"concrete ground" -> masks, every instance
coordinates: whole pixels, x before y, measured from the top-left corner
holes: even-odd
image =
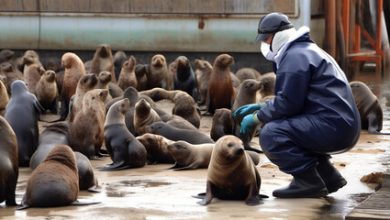
[[[204,206],[196,204],[199,200],[191,196],[205,191],[206,185],[206,169],[202,169],[187,171],[175,171],[168,169],[171,165],[164,164],[158,165],[147,165],[143,168],[114,171],[100,171],[99,168],[111,162],[110,157],[92,161],[101,189],[101,193],[93,193],[82,191],[79,196],[79,200],[97,201],[101,203],[87,206],[71,206],[55,208],[32,208],[24,210],[16,211],[14,207],[6,208],[3,202],[0,206],[0,219],[139,219],[211,219],[215,220],[242,219],[268,219],[272,220],[287,219],[342,219],[357,205],[373,192],[377,184],[367,184],[360,181],[362,176],[375,172],[385,172],[390,163],[390,135],[370,135],[363,130],[357,146],[348,152],[333,156],[332,161],[349,183],[336,193],[330,194],[327,198],[315,199],[279,199],[272,197],[272,191],[289,183],[291,176],[284,174],[263,155],[260,155],[260,163],[257,167],[262,178],[261,193],[271,197],[263,200],[263,204],[256,206],[248,206],[242,201],[225,201],[214,199],[210,205]],[[16,195],[18,204],[21,201],[31,169],[27,168],[20,168]],[[207,133],[210,129],[211,117],[202,117],[201,130]],[[385,119],[384,132],[389,132],[389,110],[385,109]],[[254,138],[253,143],[258,145],[258,139]]]

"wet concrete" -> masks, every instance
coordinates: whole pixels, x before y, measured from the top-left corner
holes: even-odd
[[[376,184],[367,184],[360,181],[362,176],[375,172],[384,172],[389,166],[389,155],[390,135],[370,135],[363,131],[358,143],[351,151],[333,156],[332,161],[349,183],[336,193],[330,194],[327,198],[315,199],[279,199],[272,197],[272,191],[289,183],[291,176],[283,173],[262,154],[258,167],[262,180],[261,193],[271,197],[263,200],[263,204],[256,206],[248,206],[242,201],[223,201],[215,199],[207,206],[201,206],[197,204],[199,200],[191,196],[205,191],[206,185],[206,169],[202,169],[186,171],[174,171],[169,169],[170,164],[148,165],[142,168],[113,171],[100,171],[99,168],[111,162],[108,157],[92,161],[101,189],[101,193],[80,192],[79,200],[99,201],[99,204],[86,206],[72,206],[53,208],[33,208],[17,211],[12,207],[5,207],[4,202],[0,206],[0,219],[7,219],[160,219],[254,219],[341,219],[375,190]],[[28,168],[20,168],[16,195],[18,204],[23,196],[27,180],[32,171]],[[201,130],[206,133],[210,131],[211,117],[203,117],[201,124]],[[385,117],[384,132],[390,132],[390,109],[386,108]],[[158,103],[164,108],[169,108],[170,104],[166,102]],[[258,144],[257,137],[252,142]]]

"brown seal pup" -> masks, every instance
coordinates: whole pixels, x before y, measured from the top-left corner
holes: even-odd
[[[126,53],[123,51],[119,50],[114,53],[113,60],[115,71],[115,75],[116,79],[119,79],[120,73],[122,67],[124,62],[128,59]]]
[[[110,72],[106,71],[101,71],[98,75],[98,82],[96,86],[94,87],[97,89],[106,89],[106,90],[110,91],[110,86],[108,85],[111,83],[111,79],[112,77]],[[106,103],[113,99],[111,95],[110,92],[109,93],[107,99],[106,98]]]
[[[165,122],[155,122],[150,125],[146,126],[146,132],[150,133],[155,134],[161,135],[169,139],[174,141],[183,140],[192,144],[214,143],[214,141],[207,135],[203,133],[198,130],[188,129],[183,129],[177,128]]]
[[[257,91],[261,88],[261,83],[254,79],[247,79],[242,82],[239,87],[238,92],[231,110],[234,111],[238,108],[244,105],[254,103],[256,102],[256,95]]]
[[[230,109],[222,108],[216,110],[213,116],[212,123],[210,131],[210,137],[215,141],[216,141],[220,138],[226,135],[233,135],[234,133],[234,120],[232,116],[232,113]]]
[[[23,197],[22,202],[23,208],[32,207],[50,207],[71,205],[70,204],[76,201],[79,193],[79,183],[75,156],[71,148],[66,145],[56,145],[50,152],[45,159],[32,173],[27,183],[26,191]]]
[[[93,170],[93,168],[89,160],[86,156],[79,152],[74,152],[76,159],[79,181],[79,190],[87,190],[93,192],[99,192],[98,182]]]
[[[130,56],[130,58],[126,61],[123,64],[119,75],[118,82],[118,86],[123,90],[124,90],[130,86],[137,88],[137,78],[135,72],[136,60],[134,56]]]
[[[41,105],[45,110],[49,110],[53,113],[57,114],[57,108],[58,88],[56,82],[56,76],[55,72],[51,70],[47,70],[42,74],[40,79],[37,84],[35,90],[36,96],[38,100]]]
[[[97,75],[101,72],[103,71],[107,71],[111,73],[111,82],[116,82],[116,79],[114,67],[114,62],[112,53],[111,46],[106,44],[102,44],[97,47],[97,48],[92,59],[91,68],[91,73],[93,73]]]
[[[9,123],[14,131],[17,137],[18,148],[19,158],[19,166],[25,167],[29,165],[30,158],[36,149],[38,145],[39,135],[38,124],[38,120],[40,115],[43,110],[38,101],[36,97],[31,93],[27,91],[27,87],[24,81],[17,80],[12,83],[11,87],[11,91],[12,95],[6,108],[5,118]]]
[[[219,108],[226,108],[230,109],[234,101],[235,93],[233,88],[232,81],[230,73],[230,66],[234,61],[233,57],[227,54],[221,54],[215,58],[213,66],[213,70],[210,78],[208,90],[206,103],[207,105],[207,109],[209,113],[214,114],[215,110]]]
[[[267,73],[266,73],[260,76],[258,79],[260,82],[260,91],[259,89],[262,98],[264,98],[268,96],[275,95],[274,88],[275,90],[275,85],[276,77],[275,73],[271,72]]]
[[[378,133],[382,130],[383,122],[383,112],[377,97],[374,94],[366,84],[360,81],[351,81],[350,84],[355,100],[358,109],[360,114],[361,122],[361,129],[367,129],[369,133],[374,133],[374,134]]]
[[[205,103],[206,101],[207,93],[208,89],[208,85],[213,68],[211,64],[207,60],[197,59],[194,62],[195,70],[195,74],[197,79],[197,83],[199,91],[199,95],[198,102],[201,105]]]
[[[102,156],[100,149],[103,143],[104,139],[104,130],[105,112],[104,103],[106,98],[108,94],[107,90],[94,89],[87,92],[84,96],[81,110],[76,113],[74,119],[71,123],[70,121],[69,134],[69,143],[73,150],[81,152],[89,158],[95,159],[97,155],[98,156]]]
[[[6,87],[2,81],[0,79],[0,115],[2,115],[3,116],[5,112],[6,107],[9,101],[9,97]]]
[[[242,82],[247,79],[252,79],[256,80],[260,74],[258,71],[253,68],[243,67],[245,68],[239,68],[241,69],[237,70],[235,74],[238,79]]]
[[[18,175],[18,148],[17,143],[16,136],[13,130],[7,121],[0,115],[0,174],[0,204],[5,200],[7,206],[16,206],[15,195],[15,191],[17,183]]]
[[[176,90],[180,90],[185,92],[191,96],[196,100],[198,99],[198,95],[199,93],[196,79],[195,74],[191,66],[189,59],[185,56],[180,56],[176,58],[176,71],[174,75],[173,89]]]
[[[251,158],[245,151],[241,140],[234,136],[228,135],[219,139],[216,143],[213,149],[209,166],[208,165],[207,176],[206,193],[204,199],[198,204],[205,205],[209,204],[214,197],[224,200],[245,200],[247,205],[257,205],[261,203],[259,194],[261,182],[260,176]]]
[[[85,69],[84,64],[80,58],[76,54],[67,52],[63,55],[61,59],[62,65],[65,68],[64,73],[63,84],[61,92],[61,115],[60,120],[65,120],[68,114],[69,108],[69,104],[72,96],[75,94],[78,83],[80,79],[85,73]]]
[[[136,64],[135,69],[135,73],[137,81],[137,85],[136,89],[139,91],[142,91],[147,89],[148,87],[148,81],[147,74],[149,71],[149,65],[147,64]]]
[[[27,85],[28,91],[36,95],[36,87],[42,75],[45,71],[41,65],[42,64],[32,64],[25,67],[23,72],[24,80],[25,81]]]
[[[157,87],[162,88],[166,88],[166,81],[168,74],[168,68],[165,56],[161,54],[155,54],[151,59],[149,66],[149,71],[146,72],[147,80],[147,89],[151,89]]]
[[[132,168],[141,167],[145,165],[147,156],[147,152],[145,148],[127,129],[125,125],[125,119],[124,115],[130,107],[129,99],[124,99],[119,101],[112,105],[108,111],[104,126],[104,135],[106,148],[109,153],[113,163],[108,165],[104,169],[110,170],[122,168]]]
[[[39,144],[36,151],[34,153],[31,158],[29,165],[32,170],[33,170],[41,163],[42,163],[51,150],[58,144],[69,145],[68,137],[69,135],[69,127],[68,122],[56,122],[56,123],[48,125],[41,133],[39,139]]]
[[[209,165],[213,148],[216,145],[212,143],[208,144],[199,144],[195,145],[184,141],[178,141],[172,143],[168,145],[168,151],[172,156],[176,162],[174,167],[171,167],[176,170],[183,170],[203,168],[207,168]],[[250,151],[245,151],[250,157],[256,166],[260,160],[258,154],[254,152]]]
[[[36,51],[32,50],[26,50],[23,55],[22,58],[22,62],[24,66],[25,67],[32,64],[40,64],[38,65],[42,66],[39,55]]]
[[[11,85],[13,81],[18,80],[23,80],[23,76],[21,72],[16,69],[12,64],[8,62],[5,62],[0,64],[0,72],[2,76],[5,76],[5,80],[3,81],[6,87],[9,94],[10,96]]]
[[[180,90],[167,91],[167,90],[160,88],[153,88],[155,89],[147,90],[140,93],[146,95],[156,101],[164,99],[170,100],[175,104],[172,110],[172,114],[180,116],[188,121],[192,124],[198,129],[200,125],[200,120],[201,118],[195,101],[192,96],[185,92]]]
[[[157,113],[145,99],[141,99],[135,104],[134,121],[133,119],[135,130],[137,135],[141,135],[145,133],[145,128],[146,126],[151,124],[154,122],[161,121],[160,117]]]
[[[70,107],[69,121],[71,122],[75,119],[74,118],[78,111],[82,109],[83,98],[86,93],[94,89],[98,83],[98,79],[95,74],[84,74],[80,79],[77,84],[76,91],[73,97],[72,98],[72,103]]]
[[[149,164],[164,163],[174,163],[174,160],[172,156],[169,152],[168,149],[168,145],[174,143],[174,141],[168,139],[160,135],[150,134],[151,133],[146,133],[142,135],[137,137],[137,140],[141,142],[144,146],[147,152],[147,160]]]
[[[232,72],[230,72],[230,75],[232,80],[232,84],[235,91],[236,91],[236,89],[240,86],[241,82],[236,75]]]

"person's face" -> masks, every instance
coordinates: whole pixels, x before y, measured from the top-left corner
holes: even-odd
[[[270,45],[271,45],[273,37],[273,35],[271,35],[266,39],[265,38],[264,42]]]

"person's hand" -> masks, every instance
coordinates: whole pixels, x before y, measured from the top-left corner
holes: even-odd
[[[254,104],[250,104],[244,105],[240,107],[233,112],[233,118],[242,117],[260,109],[265,106],[265,103],[256,103]]]
[[[241,126],[240,130],[240,134],[242,135],[246,134],[255,126],[260,122],[257,116],[257,112],[256,110],[253,114],[249,114],[244,117],[240,125]]]

